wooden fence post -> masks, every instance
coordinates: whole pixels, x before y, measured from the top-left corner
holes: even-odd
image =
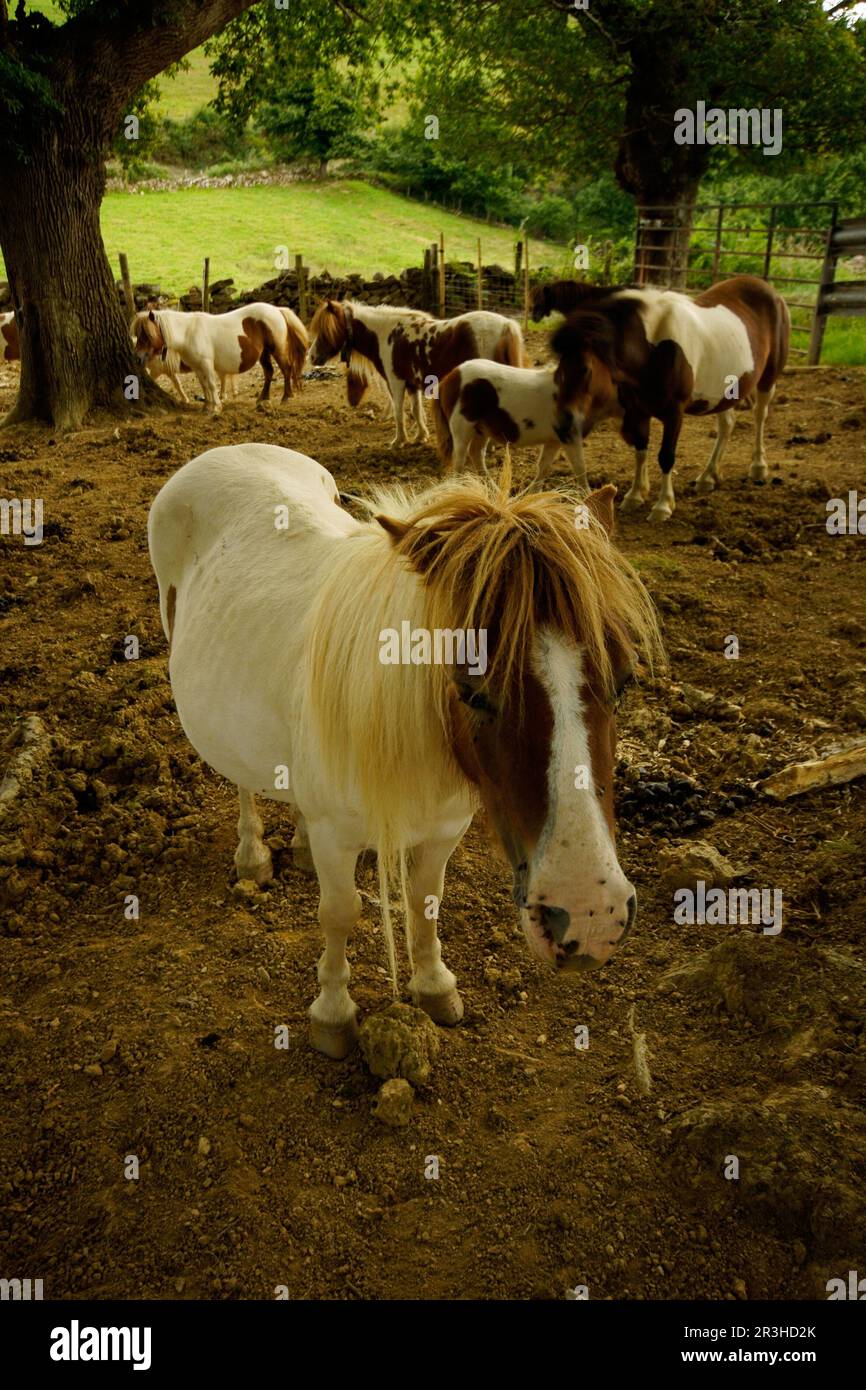
[[[445,301],[446,297],[445,274],[445,262],[444,233],[440,231],[439,240],[439,317],[445,319]]]
[[[127,314],[130,322],[134,319],[136,312],[134,297],[130,276],[127,257],[125,253],[119,253],[119,259],[121,276],[123,287],[123,292],[127,310]]]
[[[822,313],[822,298],[826,289],[834,282],[838,252],[834,246],[838,208],[838,204],[834,204],[825,245],[825,254],[815,301],[807,360],[808,365],[819,365],[826,323],[826,313]]]
[[[477,307],[480,311],[483,307],[483,279],[482,264],[481,239],[477,238]]]
[[[425,249],[422,273],[422,288],[421,292],[422,300],[421,306],[425,311],[430,312],[434,301],[433,286],[432,255],[432,249],[429,247]]]
[[[203,266],[202,289],[202,312],[209,313],[210,293],[210,261],[209,257],[205,257]]]
[[[528,329],[529,321],[530,294],[529,285],[530,253],[529,233],[525,231],[524,235],[525,243],[524,266],[524,305],[523,324],[524,330]]]

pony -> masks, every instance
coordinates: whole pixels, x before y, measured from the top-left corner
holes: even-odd
[[[735,423],[734,406],[755,393],[755,444],[748,477],[755,483],[765,482],[768,470],[764,446],[765,423],[778,378],[787,362],[791,318],[784,299],[765,280],[742,274],[716,284],[693,299],[679,292],[628,288],[594,292],[553,334],[550,345],[560,359],[556,371],[564,436],[579,429],[584,436],[597,420],[609,415],[620,418],[622,438],[636,450],[635,478],[621,505],[625,512],[639,508],[650,494],[646,466],[651,418],[662,421],[663,433],[658,459],[662,474],[659,496],[648,517],[652,521],[667,521],[676,507],[672,475],[684,415],[716,415],[715,447],[697,482],[698,493],[710,493],[720,481],[719,463]]]
[[[313,459],[277,446],[249,443],[211,449],[181,467],[151,504],[148,533],[176,707],[189,742],[204,760],[239,789],[238,876],[266,883],[273,871],[254,797],[261,795],[293,807],[295,864],[317,874],[325,947],[318,964],[319,992],[309,1011],[312,1043],[330,1057],[345,1057],[357,1035],[356,1007],[350,996],[346,943],[363,906],[355,885],[356,860],[367,846],[378,851],[382,921],[396,994],[397,969],[388,889],[399,882],[405,917],[412,999],[439,1024],[455,1025],[464,1011],[454,976],[443,963],[437,925],[447,862],[483,803],[512,869],[514,897],[528,945],[538,960],[563,973],[601,966],[622,946],[636,917],[636,894],[616,859],[613,801],[616,703],[642,652],[649,663],[660,642],[654,610],[642,582],[610,540],[615,489],[609,486],[579,502],[565,493],[508,494],[509,480],[451,479],[414,494],[400,490],[374,492],[361,521],[342,508],[333,476]]]
[[[14,311],[0,314],[0,349],[2,349],[2,359],[6,361],[20,360],[20,342],[18,326]]]
[[[473,311],[448,320],[438,320],[424,312],[400,307],[367,305],[349,300],[325,300],[318,306],[310,325],[313,339],[310,350],[311,361],[319,366],[340,354],[356,377],[369,379],[375,372],[386,381],[394,404],[396,431],[390,445],[398,448],[407,442],[403,420],[403,398],[408,391],[419,439],[429,438],[421,393],[432,394],[445,375],[463,361],[478,357],[520,366],[524,360],[522,331],[515,321],[489,311]]]
[[[532,290],[530,298],[531,308],[530,318],[535,322],[539,322],[557,311],[565,315],[569,314],[589,297],[610,294],[614,287],[606,286],[597,286],[586,282],[571,280],[560,280],[536,285]]]
[[[440,384],[438,398],[433,402],[439,460],[446,467],[466,468],[467,463],[484,468],[488,440],[520,447],[540,445],[536,474],[530,486],[535,487],[547,476],[561,448],[572,466],[578,488],[588,489],[580,430],[572,431],[565,443],[559,434],[563,412],[552,366],[535,369],[509,366],[473,359],[452,370]]]
[[[186,313],[166,309],[141,311],[132,322],[136,351],[141,365],[147,365],[157,358],[173,353],[170,375],[178,387],[177,362],[186,363],[196,375],[204,391],[206,412],[220,414],[219,378],[244,372],[260,361],[265,379],[259,400],[269,400],[275,359],[284,377],[283,402],[293,394],[293,387],[300,385],[309,339],[302,321],[289,309],[265,303],[252,303],[219,315],[198,312]]]

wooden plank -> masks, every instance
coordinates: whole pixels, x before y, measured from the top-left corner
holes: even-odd
[[[205,256],[203,265],[202,288],[202,312],[209,312],[210,298],[210,258]]]

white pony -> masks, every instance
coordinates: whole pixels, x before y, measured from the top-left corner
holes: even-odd
[[[300,385],[308,344],[308,335],[302,322],[291,310],[262,302],[246,305],[223,314],[184,313],[167,309],[146,310],[136,315],[132,325],[136,351],[142,365],[148,366],[158,359],[164,359],[174,385],[180,389],[178,374],[183,363],[196,374],[205,395],[206,411],[217,415],[221,409],[219,390],[221,379],[247,371],[260,360],[265,379],[259,399],[268,400],[276,360],[284,379],[283,401],[291,396],[294,386]]]
[[[587,527],[575,527],[575,498],[553,492],[512,497],[477,479],[439,484],[414,499],[398,493],[378,495],[387,513],[362,523],[343,510],[331,473],[301,454],[261,443],[216,448],[186,463],[163,487],[150,509],[149,544],[170,651],[170,677],[182,726],[199,755],[240,789],[238,875],[266,882],[273,871],[254,795],[288,803],[295,809],[294,862],[317,873],[325,948],[318,967],[320,991],[310,1010],[312,1043],[329,1056],[344,1057],[356,1035],[356,1008],[348,993],[347,937],[362,910],[354,879],[357,857],[368,846],[378,850],[383,920],[396,989],[396,966],[388,903],[389,882],[402,884],[413,998],[437,1023],[454,1024],[464,1012],[454,976],[442,962],[437,927],[446,864],[483,800],[512,865],[515,897],[528,943],[537,958],[559,970],[603,964],[626,936],[635,915],[635,895],[616,859],[613,820],[614,699],[633,667],[633,639],[650,648],[658,636],[651,605],[640,581],[609,541],[613,487],[586,498]],[[473,662],[461,638],[484,633],[484,661]],[[577,766],[586,768],[589,781],[576,788]]]

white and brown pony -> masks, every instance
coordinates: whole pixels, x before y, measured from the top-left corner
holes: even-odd
[[[371,306],[347,300],[326,300],[318,307],[309,327],[313,338],[310,351],[311,361],[319,366],[339,355],[343,357],[358,382],[374,372],[386,382],[394,404],[396,432],[391,444],[398,447],[406,442],[403,420],[404,395],[408,392],[420,440],[429,437],[423,403],[424,396],[434,396],[440,382],[454,367],[472,358],[482,358],[517,366],[524,362],[522,332],[516,321],[488,311],[475,311],[447,320],[438,320],[421,311],[390,306]]]
[[[20,341],[17,320],[14,312],[0,313],[0,359],[7,361],[20,360]]]
[[[591,290],[550,340],[560,360],[556,373],[562,407],[560,429],[564,438],[577,431],[585,436],[597,421],[611,415],[622,420],[622,437],[637,450],[634,483],[621,504],[624,510],[638,509],[650,494],[646,462],[651,418],[662,421],[663,433],[658,462],[662,472],[660,494],[650,513],[650,521],[668,520],[676,507],[672,476],[684,415],[716,415],[717,434],[712,453],[696,484],[699,493],[711,492],[719,482],[719,462],[735,423],[734,406],[755,393],[755,445],[748,477],[760,484],[769,472],[764,449],[764,426],[777,381],[787,359],[791,317],[784,300],[765,280],[743,274],[721,282],[692,298],[678,292],[641,288]]]
[[[320,991],[310,1010],[313,1044],[332,1057],[344,1056],[356,1035],[356,1007],[350,997],[346,942],[363,906],[355,885],[356,859],[369,846],[378,852],[383,920],[396,989],[396,964],[388,900],[389,884],[402,886],[414,1000],[439,1023],[455,1024],[464,1012],[454,976],[442,962],[436,925],[447,863],[482,802],[511,863],[515,899],[529,947],[540,961],[562,972],[604,964],[624,940],[636,915],[635,893],[617,860],[613,808],[615,705],[640,649],[650,653],[658,641],[653,609],[639,578],[611,543],[613,487],[584,499],[553,492],[512,496],[479,479],[443,482],[416,496],[384,491],[372,499],[369,521],[358,521],[342,508],[332,474],[302,454],[269,445],[243,444],[210,450],[185,465],[163,486],[149,513],[150,554],[158,581],[173,693],[185,733],[202,758],[240,789],[238,875],[265,883],[273,870],[254,799],[256,794],[294,807],[296,865],[314,867],[320,886],[319,920],[326,940],[318,969]]]
[[[308,344],[308,336],[304,325],[291,310],[265,303],[252,303],[219,315],[198,312],[186,313],[166,309],[146,310],[135,316],[133,327],[137,355],[143,366],[172,354],[172,363],[169,374],[179,390],[178,363],[185,363],[197,377],[205,395],[206,410],[215,414],[221,411],[219,392],[221,378],[243,373],[261,361],[265,380],[259,399],[268,401],[276,362],[284,378],[283,401],[292,396],[293,387],[300,385]]]
[[[508,366],[481,360],[470,360],[450,372],[440,384],[438,398],[433,401],[439,459],[445,468],[485,467],[485,455],[488,441],[521,447],[541,446],[533,487],[548,475],[559,452],[563,450],[572,467],[578,488],[587,489],[581,432],[572,432],[565,442],[558,434],[564,405],[551,367],[536,369]]]

